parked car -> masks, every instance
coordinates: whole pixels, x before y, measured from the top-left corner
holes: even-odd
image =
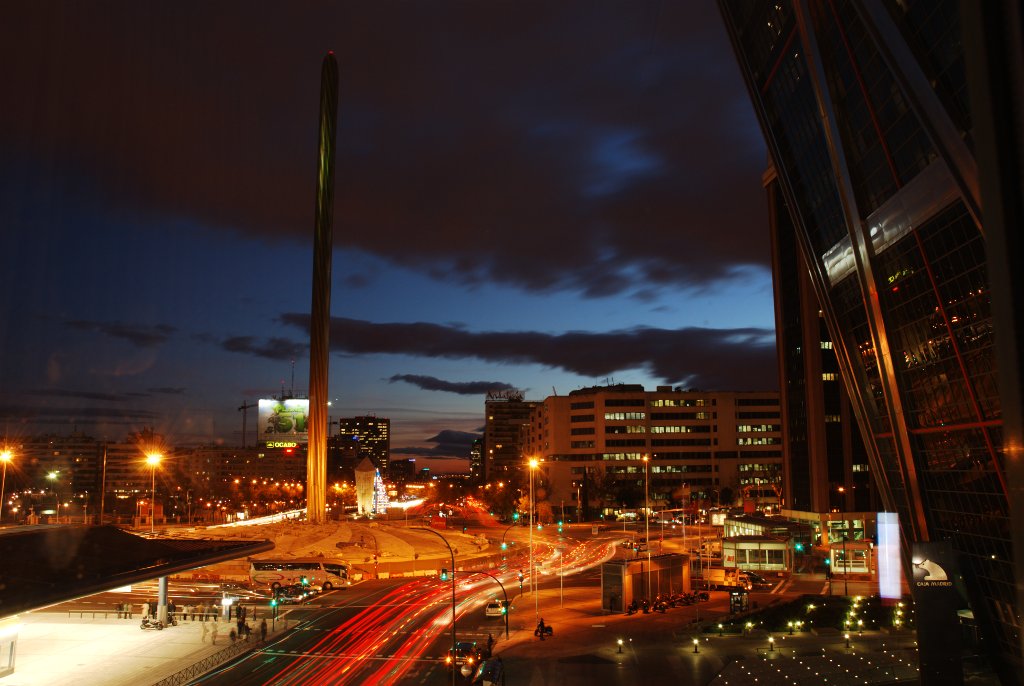
[[[315,591],[308,586],[300,584],[292,584],[279,587],[276,592],[276,598],[279,603],[300,603],[315,595]]]
[[[763,577],[753,572],[748,571],[744,571],[739,574],[741,580],[745,580],[748,589],[769,589],[774,587],[774,583]]]

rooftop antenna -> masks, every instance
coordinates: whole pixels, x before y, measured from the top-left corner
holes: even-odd
[[[295,397],[294,392],[294,385],[295,363],[294,358],[291,362],[291,397]]]

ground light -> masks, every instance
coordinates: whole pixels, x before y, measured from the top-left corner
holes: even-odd
[[[618,652],[620,655],[623,651],[622,650],[623,642],[622,638],[617,640],[618,646]]]
[[[693,641],[693,650],[694,654],[698,654],[699,652],[698,648],[699,644],[699,639],[697,638],[693,638],[692,643]]]

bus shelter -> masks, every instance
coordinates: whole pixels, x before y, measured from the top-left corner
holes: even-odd
[[[624,612],[626,607],[635,600],[639,603],[645,598],[651,600],[658,595],[667,595],[691,590],[690,572],[687,555],[673,554],[652,555],[649,560],[645,555],[631,559],[613,560],[602,564],[601,585],[602,608],[608,612]]]

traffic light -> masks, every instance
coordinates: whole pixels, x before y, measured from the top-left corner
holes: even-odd
[[[440,580],[443,581],[448,581],[448,571],[446,568],[442,568],[440,574]]]
[[[518,575],[518,579],[520,587],[521,592],[522,590],[524,579],[524,574],[521,569],[520,571],[519,569]]]
[[[501,544],[501,548],[503,551],[507,550],[508,546],[508,544],[507,543],[503,541]]]
[[[519,519],[519,514],[518,512],[514,512],[512,516],[513,521],[518,521]]]
[[[304,576],[300,578],[300,581],[301,585],[305,586],[309,585],[309,581],[308,578]]]
[[[794,546],[796,552],[804,552],[804,546],[802,542],[796,542]]]
[[[563,529],[563,521],[559,520],[561,521],[558,521],[558,533],[562,533]]]

